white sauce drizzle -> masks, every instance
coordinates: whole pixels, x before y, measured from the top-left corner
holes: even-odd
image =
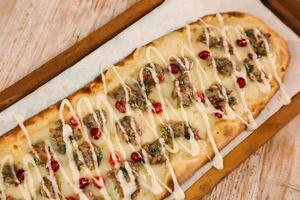
[[[119,170],[117,174],[117,177],[120,182],[120,184],[123,189],[124,197],[123,199],[125,200],[129,200],[131,199],[131,195],[136,191],[137,187],[135,183],[135,177],[134,177],[131,169],[128,163],[129,162],[125,162],[125,169],[127,170],[130,181],[128,182],[126,181],[123,173],[122,170]]]
[[[191,136],[189,141],[190,147],[188,147],[179,140],[175,140],[173,132],[171,135],[173,146],[171,147],[164,142],[163,138],[159,138],[155,121],[154,115],[151,111],[151,103],[145,91],[145,86],[143,82],[143,68],[138,75],[142,81],[142,93],[145,98],[148,107],[147,114],[147,119],[140,113],[141,118],[147,126],[151,128],[155,137],[159,139],[163,153],[166,159],[166,165],[170,173],[174,186],[173,191],[156,176],[153,169],[149,163],[146,151],[142,149],[142,153],[145,160],[144,166],[146,170],[146,174],[141,175],[142,182],[141,185],[156,195],[162,192],[162,186],[171,193],[172,198],[178,200],[184,199],[184,193],[179,184],[174,170],[166,152],[175,153],[181,149],[193,156],[199,155],[200,151],[199,143],[195,139],[193,131],[189,128],[188,130]],[[207,108],[201,103],[195,103],[195,106],[202,116],[208,138],[215,154],[211,164],[218,169],[223,169],[223,158],[219,150],[213,137],[209,120],[208,113],[220,112],[224,115],[223,119],[233,119],[237,118],[250,128],[256,128],[256,123],[252,114],[247,106],[244,89],[241,89],[235,81],[237,76],[246,78],[245,73],[239,72],[236,69],[235,63],[231,58],[227,45],[227,41],[233,41],[229,34],[226,31],[230,29],[236,33],[245,37],[240,27],[225,26],[223,18],[219,13],[217,17],[222,26],[221,30],[217,26],[212,26],[219,30],[223,38],[226,56],[233,63],[234,69],[230,79],[235,82],[235,87],[241,101],[243,108],[247,114],[249,122],[248,122],[240,116],[227,104],[225,108],[225,113],[216,110],[205,95]],[[65,121],[63,115],[65,105],[69,108],[71,115],[76,117],[79,122],[82,122],[82,102],[86,105],[100,129],[100,123],[88,98],[84,97],[77,101],[77,115],[74,111],[70,102],[66,99],[62,101],[59,110],[59,115],[62,125],[63,140],[66,145],[66,153],[69,163],[69,167],[71,171],[73,183],[69,178],[62,166],[60,171],[73,188],[75,192],[82,199],[88,200],[88,198],[80,188],[76,187],[78,181],[80,177],[80,173],[77,168],[73,155],[74,149],[83,165],[89,175],[93,174],[86,166],[81,151],[79,151],[77,142],[75,140],[71,141],[72,129]],[[107,97],[107,91],[105,77],[102,70],[101,75],[104,87],[104,91],[105,95],[98,94],[96,98],[97,102],[96,106],[100,112],[103,121],[102,136],[111,152],[115,152],[106,121],[111,125],[116,133],[115,121],[124,132],[124,127],[120,124],[119,119]],[[168,108],[176,116],[188,124],[188,120],[187,113],[181,100],[179,111],[174,108],[168,100],[163,98],[160,85],[150,53],[152,50],[167,67],[168,63],[156,47],[151,46],[146,48],[146,57],[152,68],[148,68],[155,82],[156,91],[164,111],[162,115],[167,122],[170,118],[166,108]],[[34,173],[42,184],[41,186],[44,190],[47,196],[51,197],[50,192],[45,185],[42,176],[38,167],[31,156],[24,156],[24,169],[27,169],[26,181],[20,187],[22,196],[26,199],[36,199],[34,184],[29,164],[33,166]],[[193,62],[191,63],[186,59],[184,64],[176,55],[170,55],[169,59],[174,58],[181,65],[187,68],[192,68],[195,63],[200,89],[205,91],[205,83],[208,76],[195,55],[195,51],[193,47],[191,36],[190,25],[186,26],[188,42],[188,47],[183,46],[181,50],[182,58],[186,52],[192,56]],[[124,194],[124,200],[130,200],[132,195],[136,190],[135,177],[129,163],[125,160],[124,165],[128,173],[129,179],[129,183],[125,178],[123,172],[119,169],[120,165],[115,166],[118,170],[116,179],[119,181]],[[276,69],[275,60],[275,56],[271,53],[267,39],[261,34],[259,30],[254,29],[256,35],[261,36],[266,47],[267,56],[272,68],[272,74],[279,85],[281,93],[281,99],[285,105],[291,101],[286,92]],[[47,177],[51,181],[55,195],[55,199],[59,199],[63,195],[59,190],[54,174],[51,168],[50,159],[51,154],[57,160],[58,160],[52,147],[49,141],[46,140],[47,168],[50,169]],[[82,132],[83,138],[90,145],[96,173],[100,175],[100,170],[98,166],[96,153],[89,136],[86,126],[79,123],[79,127]],[[112,68],[125,92],[127,115],[131,116],[133,112],[128,102],[130,91],[125,82],[125,77],[121,77],[114,65]],[[16,119],[18,123],[25,135],[29,146],[33,153],[37,155],[33,148],[28,131],[24,125],[24,119],[21,115],[16,115]],[[268,77],[262,72],[263,86],[256,82],[261,92],[268,92],[270,89]],[[124,159],[126,158],[126,153],[117,133],[115,137],[119,151]],[[212,59],[212,68],[214,75],[214,79],[220,84],[222,83],[217,71],[215,59]],[[0,190],[1,199],[6,199],[3,176],[0,172]],[[171,73],[172,80],[175,80],[175,86],[179,99],[182,99],[178,82]],[[100,191],[105,200],[111,199],[104,185]],[[131,123],[136,136],[139,148],[142,148],[139,134],[138,134],[134,123]],[[207,39],[207,46],[209,50],[209,36],[207,28],[212,25],[207,25],[204,21],[200,19],[205,26],[205,35]],[[2,159],[1,171],[8,158],[12,164],[12,156],[7,156]],[[263,66],[259,63],[257,59],[254,59],[255,64],[260,71],[263,72]],[[102,111],[102,107],[106,108],[110,120],[107,121],[105,116]],[[242,58],[234,46],[234,54],[240,62]],[[222,94],[228,103],[226,91],[222,86]],[[192,84],[193,82],[190,72],[187,70],[186,72]],[[155,116],[160,122],[164,121],[161,116]],[[147,177],[151,178],[151,184],[147,185]],[[248,44],[251,53],[255,54],[252,47]],[[130,143],[129,146],[133,151],[136,148]],[[194,85],[192,90],[196,91]],[[76,116],[80,116],[78,120]]]
[[[291,101],[291,100],[284,87],[280,77],[279,77],[275,63],[276,55],[275,55],[272,53],[271,53],[269,45],[267,40],[263,34],[261,34],[259,30],[255,28],[254,27],[254,32],[256,36],[256,38],[259,34],[263,40],[267,53],[267,57],[271,65],[272,71],[273,74],[272,74],[276,81],[279,85],[280,93],[281,91],[280,95],[282,103],[285,105],[289,104]]]

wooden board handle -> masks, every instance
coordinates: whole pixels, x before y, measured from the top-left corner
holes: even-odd
[[[271,10],[278,17],[288,26],[300,37],[300,0],[261,0],[263,4]]]
[[[0,93],[0,112],[6,108],[30,93],[50,80],[92,52],[100,46],[145,15],[165,1],[163,0],[142,0],[135,4],[127,10],[109,22],[92,33],[57,56],[47,62],[23,78],[7,88]]]

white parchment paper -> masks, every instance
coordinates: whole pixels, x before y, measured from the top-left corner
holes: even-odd
[[[62,99],[85,85],[99,75],[100,63],[115,63],[130,53],[137,47],[141,46],[173,30],[183,26],[187,23],[194,21],[207,14],[230,11],[238,11],[247,12],[256,15],[262,19],[285,38],[288,43],[292,58],[284,83],[290,96],[294,96],[300,89],[300,58],[300,38],[286,26],[258,0],[171,0],[167,0],[162,5],[125,30],[76,64],[35,91],[10,107],[0,113],[0,134],[3,134],[17,125],[13,117],[15,113],[21,114],[27,118],[46,108],[50,105]],[[259,125],[261,124],[282,106],[276,95],[257,119]],[[245,131],[236,138],[220,152],[225,155],[229,152],[244,139],[252,133]],[[185,190],[212,166],[208,163],[197,172],[193,177],[183,184]]]

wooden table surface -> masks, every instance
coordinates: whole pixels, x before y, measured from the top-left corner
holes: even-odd
[[[31,1],[1,0],[0,3],[0,91],[4,89],[35,69],[48,60],[58,54],[126,9],[139,0],[93,0],[89,1],[79,0],[67,0],[63,1],[57,0],[46,1],[36,0]],[[215,187],[212,192],[204,197],[205,200],[220,199],[224,200],[227,199],[233,200],[238,199],[285,199],[300,200],[300,116],[298,116],[284,128],[272,139],[262,147]]]

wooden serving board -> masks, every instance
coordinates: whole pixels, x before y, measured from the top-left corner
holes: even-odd
[[[36,89],[74,64],[120,32],[156,7],[161,4],[164,0],[142,0],[114,19],[68,49],[43,65],[22,79],[0,93],[0,111],[11,105]],[[291,104],[284,107],[269,119],[252,134],[228,154],[224,159],[224,169],[220,171],[219,170],[211,169],[186,191],[186,199],[191,200],[196,200],[200,199],[208,192],[223,178],[227,175],[241,163],[274,135],[291,120],[300,113],[300,94],[297,94],[292,100]],[[300,19],[296,8],[295,12],[286,12],[287,9],[294,9],[295,5],[289,4],[286,2],[293,2],[288,0],[264,0],[265,5],[270,6],[279,16],[285,22],[299,35],[300,33],[299,21]],[[279,2],[285,2],[283,5]],[[293,0],[299,2],[300,0]]]
[[[300,0],[262,0],[263,4],[267,7],[273,12],[288,26],[299,36],[300,36]]]

